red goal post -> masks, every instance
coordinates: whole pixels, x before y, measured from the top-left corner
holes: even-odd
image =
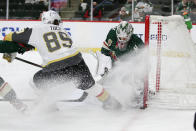
[[[161,45],[162,29],[162,21],[160,20],[161,21],[157,21],[151,22],[150,19],[151,18],[148,14],[145,19],[145,44],[146,46],[149,45],[150,37],[149,38],[150,34],[150,25],[153,24],[157,24],[157,30],[156,34],[157,32],[156,38],[157,36],[157,49],[156,53],[157,57],[156,70],[156,91],[158,91],[160,87],[160,76],[161,70],[160,72],[161,64],[161,59],[160,55],[161,51]]]

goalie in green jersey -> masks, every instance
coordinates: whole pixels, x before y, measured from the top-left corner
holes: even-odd
[[[30,45],[26,44],[22,44],[14,42],[4,41],[0,40],[0,53],[4,53],[3,58],[7,60],[8,62],[12,62],[14,59],[16,55],[16,53],[18,53],[22,54],[27,51],[34,49],[34,47]],[[16,109],[22,112],[24,112],[25,111],[27,107],[23,102],[18,99],[16,93],[13,88],[12,88],[8,82],[6,82],[0,75],[0,96],[4,98],[5,100],[10,102]]]
[[[139,38],[135,33],[134,35],[133,30],[134,30],[130,22],[125,21],[121,21],[117,26],[111,29],[107,35],[106,39],[103,43],[103,45],[101,49],[101,52],[96,52],[98,63],[96,78],[96,80],[102,83],[102,85],[104,80],[107,83],[104,78],[106,76],[111,78],[111,76],[107,76],[107,74],[114,66],[120,64],[115,64],[117,60],[122,62],[121,63],[125,62],[124,60],[128,60],[130,55],[137,53],[140,53],[139,49],[143,49],[145,45],[141,38]],[[134,90],[132,96],[130,92],[130,95],[127,100],[130,101],[126,104],[129,106],[130,102],[132,107],[140,108],[144,109],[143,99],[143,95],[144,87],[137,83],[137,82],[142,83],[143,81],[143,76],[139,77],[138,76],[138,72],[131,71],[133,72],[129,73],[129,71],[127,71],[123,73],[133,76],[134,74],[134,81],[132,81],[133,85],[134,85],[133,90]],[[117,78],[121,79],[121,75]],[[111,74],[115,75],[116,74],[111,72]],[[124,68],[126,64],[126,62],[125,64],[122,68]],[[139,65],[136,66],[140,67]]]
[[[144,43],[141,38],[140,38],[135,34],[133,34],[133,30],[134,30],[131,24],[126,21],[121,21],[120,24],[115,27],[111,29],[107,35],[106,39],[103,43],[103,45],[101,49],[101,53],[99,53],[97,54],[99,62],[99,65],[97,74],[100,75],[104,75],[104,73],[108,70],[112,68],[112,63],[113,63],[119,59],[120,59],[120,57],[128,53],[129,53],[133,52],[136,48],[140,48],[144,47]]]
[[[117,60],[123,62],[126,58],[124,57],[128,57],[133,54],[141,52],[138,50],[143,49],[145,45],[141,38],[139,38],[135,33],[134,35],[133,30],[134,30],[130,22],[125,21],[121,21],[117,26],[111,29],[107,35],[106,39],[103,43],[103,45],[101,49],[101,52],[96,52],[98,63],[96,78],[96,80],[102,83],[104,80],[105,82],[104,77],[108,75],[106,74],[111,70],[113,66],[117,65],[119,64],[115,64]],[[131,104],[132,107],[140,108],[144,109],[143,99],[143,95],[144,87],[137,83],[138,82],[143,82],[142,76],[138,77],[139,74],[136,72],[133,72],[129,73],[133,76],[134,74],[134,79],[133,83],[135,86],[133,87],[134,91],[133,91],[135,95],[131,95],[127,98],[129,98],[127,105]],[[119,76],[119,79],[121,79],[121,76]],[[129,72],[125,72],[125,74],[127,73]],[[139,67],[141,66],[136,65]],[[124,68],[125,66],[121,67]],[[107,76],[110,77],[111,79],[111,76]],[[112,74],[115,75],[115,74],[116,73]]]

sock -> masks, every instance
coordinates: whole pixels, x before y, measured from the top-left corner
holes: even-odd
[[[100,94],[95,97],[99,98],[97,99],[103,102],[107,100],[110,95],[109,94],[104,88]]]
[[[7,82],[6,82],[3,84],[2,85],[0,88],[0,96],[1,96],[6,100],[10,101],[16,99],[16,93],[15,92]]]
[[[108,92],[100,85],[99,84],[95,84],[95,85],[87,90],[85,90],[88,94],[96,97],[99,101],[103,102],[110,96]]]

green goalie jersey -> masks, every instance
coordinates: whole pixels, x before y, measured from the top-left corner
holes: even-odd
[[[105,40],[101,49],[101,53],[107,56],[110,56],[112,59],[114,61],[121,56],[125,54],[133,51],[137,48],[141,48],[144,47],[144,43],[136,34],[132,34],[130,39],[127,43],[126,48],[122,50],[121,48],[120,50],[120,48],[116,32],[117,28],[115,27],[116,28],[112,28],[109,32],[106,38],[106,40]]]

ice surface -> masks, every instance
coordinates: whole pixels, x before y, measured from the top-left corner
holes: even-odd
[[[150,107],[144,110],[131,108],[125,108],[121,111],[106,111],[101,108],[101,104],[93,98],[89,97],[85,102],[79,103],[58,102],[57,105],[60,111],[54,112],[47,111],[43,108],[44,106],[44,102],[50,101],[52,97],[60,96],[63,98],[76,98],[81,95],[81,91],[67,88],[62,90],[62,88],[52,92],[49,96],[51,97],[46,97],[42,102],[35,105],[31,102],[25,102],[31,109],[29,113],[24,115],[19,113],[7,102],[0,102],[0,131],[145,131],[193,131],[193,122],[194,110],[173,110],[161,109]],[[17,93],[19,98],[36,98],[36,94],[29,84],[32,78],[34,73],[40,69],[31,65],[26,64],[16,60],[15,59],[13,63],[9,64],[6,61],[2,60],[0,62],[0,75],[15,89]],[[115,79],[116,83],[112,82],[107,83],[107,84],[106,87],[114,95],[120,100],[126,104],[126,100],[129,95],[129,87],[126,87],[129,80],[133,78],[128,75],[121,70],[120,79],[118,79],[111,74],[108,79]],[[19,57],[32,61],[36,63],[41,64],[41,59],[37,53],[30,52]],[[93,74],[94,66],[91,66],[97,63],[91,56],[84,54],[85,60],[89,66]],[[138,63],[134,64],[133,63],[128,66],[135,66],[136,70],[139,64]],[[119,73],[118,67],[114,73]],[[107,85],[112,85],[113,90]],[[125,64],[123,68],[128,68]],[[120,90],[123,88],[125,90]]]

